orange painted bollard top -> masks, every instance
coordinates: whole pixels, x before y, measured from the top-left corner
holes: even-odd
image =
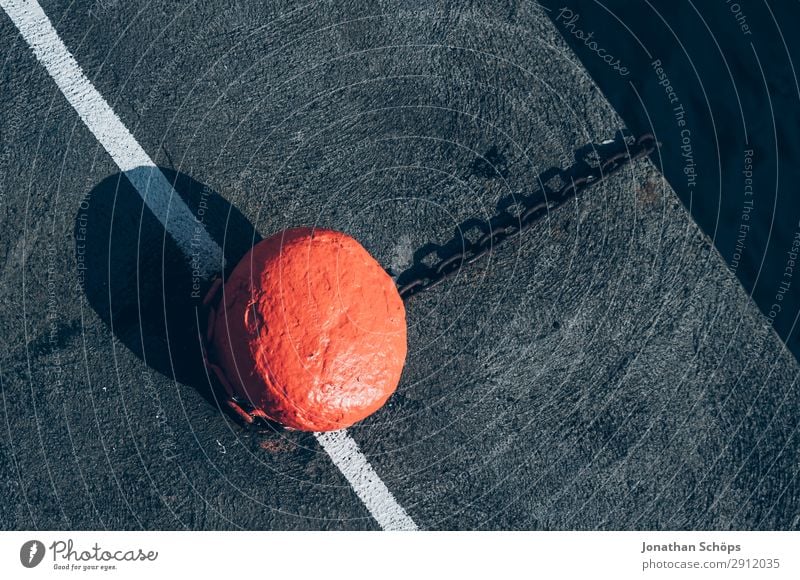
[[[407,352],[405,308],[393,281],[380,265],[355,239],[342,233],[325,229],[293,228],[279,233],[257,244],[244,256],[224,285],[223,295],[215,313],[212,344],[216,359],[234,396],[252,406],[255,412],[287,427],[307,431],[326,431],[344,428],[370,415],[382,406],[397,388]]]

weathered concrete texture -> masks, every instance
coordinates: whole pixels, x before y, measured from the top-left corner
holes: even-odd
[[[627,0],[541,0],[551,8],[551,20],[626,124],[633,132],[653,132],[662,143],[661,170],[700,228],[709,235],[723,258],[762,311],[773,318],[773,326],[797,359],[800,355],[800,284],[793,283],[792,259],[798,244],[800,205],[794,193],[800,180],[800,135],[794,128],[800,126],[800,94],[795,63],[800,55],[800,37],[790,32],[793,23],[800,21],[800,4],[791,2],[747,3],[730,1],[701,3],[686,1],[631,2]],[[623,75],[599,56],[613,54],[629,72]],[[779,310],[774,307],[778,293],[781,297]]]
[[[649,162],[644,160],[565,208],[479,266],[409,302],[409,359],[399,390],[388,406],[351,432],[395,496],[421,528],[620,529],[651,528],[792,528],[798,526],[797,365]],[[356,236],[394,275],[409,263],[414,249],[450,238],[456,225],[470,216],[492,215],[501,198],[532,191],[543,170],[572,164],[575,149],[613,136],[622,125],[541,11],[533,3],[440,2],[432,10],[406,3],[334,3],[233,7],[105,2],[83,7],[49,1],[42,5],[85,70],[154,160],[218,192],[264,236],[289,226],[319,224]],[[7,347],[2,354],[4,432],[0,449],[2,528],[375,528],[375,524],[311,436],[246,432],[223,417],[197,390],[148,367],[136,345],[139,318],[106,320],[84,294],[75,265],[75,234],[81,201],[96,209],[116,190],[98,185],[116,170],[2,17],[0,23],[3,64],[0,169],[4,260],[0,312]],[[184,276],[168,240],[135,237],[141,214],[130,209],[122,237],[109,234],[114,252],[141,245],[145,259],[157,261],[144,280],[130,279],[129,301],[162,274]],[[505,176],[494,176],[475,161],[493,149]],[[220,243],[248,229],[245,224],[213,234]],[[108,239],[95,239],[88,252],[107,253]],[[88,229],[101,232],[103,211],[96,210]],[[225,212],[207,219],[225,226]]]

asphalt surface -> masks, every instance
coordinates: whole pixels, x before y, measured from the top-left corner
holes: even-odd
[[[800,357],[800,287],[787,272],[800,228],[800,201],[794,193],[800,180],[800,142],[794,127],[800,126],[800,86],[797,62],[800,52],[800,39],[791,26],[800,20],[800,3],[771,1],[754,4],[729,0],[697,3],[690,0],[653,0],[645,3],[622,0],[545,0],[551,20],[627,126],[634,132],[654,132],[662,145],[660,158],[654,159],[697,225],[709,236],[728,265],[796,357]],[[629,71],[623,76],[593,51],[592,39]],[[683,126],[678,122],[677,109],[681,107]]]
[[[422,529],[796,529],[799,525],[798,364],[650,161],[644,160],[551,215],[521,240],[496,250],[489,260],[408,302],[409,358],[399,390],[386,407],[350,431],[381,478]],[[547,169],[569,166],[582,146],[614,137],[622,123],[541,9],[531,3],[413,3],[208,6],[104,1],[81,6],[66,2],[42,2],[65,44],[135,137],[196,210],[205,199],[207,227],[233,263],[254,240],[291,226],[315,224],[345,231],[359,240],[396,276],[425,244],[450,239],[456,225],[471,217],[492,215],[504,199],[529,192]],[[7,17],[0,14],[0,186],[3,219],[0,319],[6,346],[0,355],[4,435],[0,439],[0,527],[7,529],[376,529],[376,524],[310,434],[243,430],[217,407],[199,372],[192,337],[191,269],[34,58]],[[485,171],[486,158],[503,171]]]

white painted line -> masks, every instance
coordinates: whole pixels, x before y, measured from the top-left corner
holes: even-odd
[[[12,20],[28,44],[82,120],[137,190],[151,211],[175,240],[185,255],[190,258],[202,277],[207,278],[224,268],[222,250],[199,223],[189,208],[185,205],[161,172],[88,79],[62,41],[38,2],[34,0],[0,0],[0,5]]]
[[[416,525],[399,504],[382,480],[377,475],[360,450],[357,444],[345,430],[331,432],[315,433],[316,438],[348,481],[373,517],[384,530],[395,530],[414,531],[418,529]]]
[[[224,269],[222,251],[181,199],[161,172],[85,75],[58,35],[49,19],[36,0],[0,0],[0,4],[80,117],[135,187],[147,205],[178,244],[186,256],[199,266],[202,276],[207,277]],[[389,530],[417,530],[416,526],[372,468],[352,438],[344,431],[316,434],[316,438],[351,485],[358,496],[382,528]]]

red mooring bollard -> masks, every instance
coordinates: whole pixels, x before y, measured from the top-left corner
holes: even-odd
[[[257,244],[242,259],[224,285],[222,296],[209,318],[209,349],[213,363],[209,363],[233,398],[243,403],[247,411],[231,400],[231,406],[248,421],[260,416],[297,430],[328,431],[347,427],[377,411],[397,388],[408,348],[404,304],[391,277],[355,239],[337,231],[297,227],[277,234]]]

